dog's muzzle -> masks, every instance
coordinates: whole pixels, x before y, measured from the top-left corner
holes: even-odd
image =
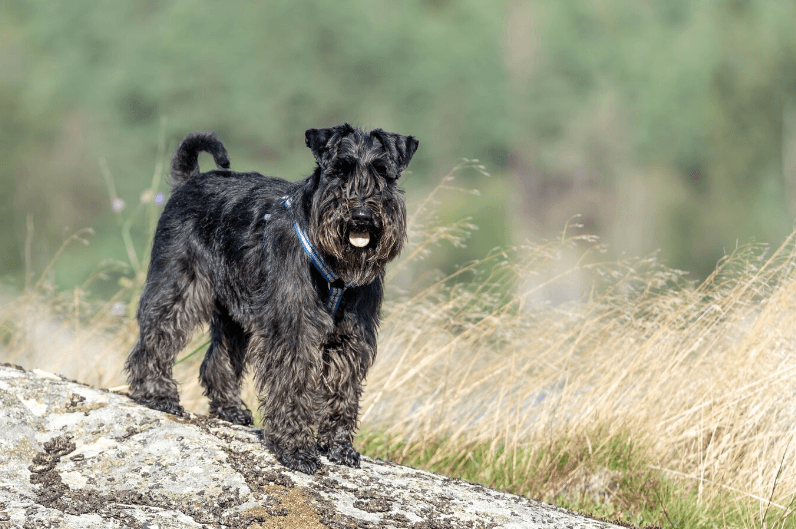
[[[370,242],[371,236],[367,226],[373,222],[373,215],[370,209],[365,206],[356,208],[352,212],[352,224],[349,230],[349,242],[354,246],[360,248],[366,247]]]

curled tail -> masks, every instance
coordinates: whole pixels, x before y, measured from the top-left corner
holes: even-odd
[[[212,155],[219,169],[228,169],[230,165],[226,149],[215,133],[203,132],[196,132],[185,137],[180,144],[172,157],[170,187],[172,192],[192,177],[199,174],[198,156],[199,152],[204,151]]]

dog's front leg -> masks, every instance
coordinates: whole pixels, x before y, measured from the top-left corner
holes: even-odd
[[[320,417],[318,429],[318,442],[322,451],[332,462],[358,468],[360,464],[360,456],[353,445],[353,437],[358,425],[359,406],[365,377],[375,357],[376,349],[375,322],[364,322],[355,313],[346,313],[325,345],[323,353],[323,373],[318,394],[320,399],[318,406]]]
[[[255,382],[260,395],[260,408],[267,440],[272,443],[278,460],[288,468],[310,474],[315,473],[319,465],[317,448],[313,432],[316,421],[315,405],[317,401],[316,394],[321,373],[321,360],[320,347],[322,332],[308,321],[271,321],[264,331],[253,334],[249,346],[255,372]]]

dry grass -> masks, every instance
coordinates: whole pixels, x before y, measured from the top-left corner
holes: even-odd
[[[589,238],[564,236],[559,240],[495,251],[492,255],[463,269],[473,277],[446,278],[418,292],[389,304],[381,337],[380,357],[368,380],[369,389],[363,401],[363,424],[368,430],[384,431],[404,448],[391,454],[409,458],[411,446],[434,446],[433,454],[422,459],[432,468],[445,461],[453,472],[470,447],[490,447],[477,461],[485,470],[473,476],[483,482],[507,483],[513,491],[553,499],[586,465],[575,465],[545,484],[538,483],[540,465],[558,439],[574,444],[552,450],[552,454],[575,454],[584,443],[592,454],[591,434],[604,444],[624,440],[644,447],[651,467],[693,489],[697,506],[732,514],[745,525],[774,527],[776,522],[794,524],[796,485],[796,298],[796,232],[773,253],[762,245],[741,247],[721,261],[712,275],[699,286],[686,281],[682,273],[661,267],[653,257],[610,263],[600,261],[601,250]],[[581,301],[551,306],[545,304],[545,291],[554,292],[565,283],[583,284],[587,278],[591,286]],[[435,239],[433,228],[416,234],[412,240],[421,246]],[[494,468],[506,468],[515,475],[494,476]]]
[[[423,269],[417,262],[441,242],[461,243],[468,223],[442,226],[434,220],[434,201],[443,199],[452,178],[451,174],[412,216],[409,248],[392,268],[377,361],[370,373],[361,413],[365,444],[378,437],[383,454],[552,501],[599,488],[591,502],[615,503],[617,512],[637,512],[656,500],[661,524],[682,526],[666,504],[674,498],[654,491],[635,501],[617,490],[676,483],[696,511],[712,512],[705,526],[792,527],[794,522],[796,479],[796,354],[796,244],[796,232],[774,252],[762,246],[741,247],[720,262],[712,276],[698,286],[651,257],[603,263],[601,249],[592,238],[564,234],[560,239],[499,250],[449,276],[423,275],[411,281],[406,278]],[[94,305],[86,301],[83,289],[59,293],[44,280],[2,307],[2,360],[58,372],[88,383],[108,387],[124,385],[121,367],[135,337],[133,310],[144,273],[140,264],[113,299]],[[207,410],[197,382],[199,354],[175,367],[186,407],[199,413]],[[581,299],[565,303],[547,303],[561,292],[582,291]],[[155,219],[153,204],[142,203],[143,218]],[[620,474],[640,471],[644,467],[636,482]],[[249,384],[245,397],[252,406],[256,400]],[[206,339],[198,336],[188,352]],[[395,284],[413,285],[399,292]]]

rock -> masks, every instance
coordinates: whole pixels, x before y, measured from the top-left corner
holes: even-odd
[[[0,365],[0,528],[198,528],[414,528],[419,529],[511,527],[518,528],[591,528],[615,526],[532,500],[364,456],[361,470],[337,466],[324,459],[321,471],[313,476],[288,471],[276,462],[260,431],[194,415],[178,417],[141,407],[123,395],[96,389],[38,370],[28,371],[6,364]]]

